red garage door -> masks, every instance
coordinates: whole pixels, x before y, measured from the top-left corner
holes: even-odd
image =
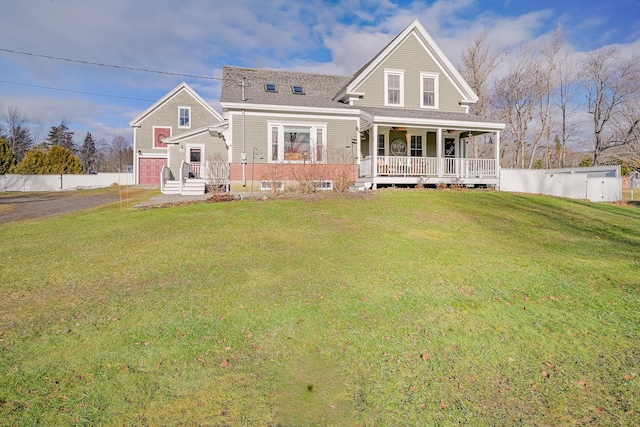
[[[167,158],[139,158],[139,185],[152,184],[160,184],[160,174],[163,166],[167,164]]]

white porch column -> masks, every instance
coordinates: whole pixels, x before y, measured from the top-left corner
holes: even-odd
[[[443,150],[442,143],[443,145],[442,136],[442,129],[438,127],[436,134],[436,147],[437,165],[437,169],[438,177],[442,177],[443,175],[443,165],[442,154]]]
[[[377,163],[378,141],[378,125],[374,123],[372,130],[372,134],[370,140],[370,150],[372,150],[372,176],[374,179],[377,175]]]
[[[495,167],[496,171],[496,176],[499,180],[500,176],[500,131],[496,132],[495,154],[495,159],[496,163]],[[498,188],[499,190],[499,186],[498,184]]]

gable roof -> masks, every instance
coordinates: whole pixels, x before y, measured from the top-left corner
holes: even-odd
[[[223,66],[223,85],[220,99],[221,105],[243,102],[241,82],[245,77],[251,86],[245,89],[246,104],[253,104],[283,106],[294,106],[318,108],[348,108],[348,106],[333,99],[337,90],[345,85],[352,77],[346,76],[276,70]],[[275,84],[277,92],[267,92],[264,84]],[[304,94],[295,94],[292,89],[294,85],[303,87]]]
[[[388,44],[375,56],[359,70],[353,76],[337,93],[334,98],[336,100],[341,100],[355,93],[356,88],[378,68],[410,35],[414,35],[421,43],[432,57],[436,63],[450,79],[461,94],[461,102],[470,104],[478,102],[478,97],[459,72],[436,43],[417,18]]]
[[[220,121],[224,120],[220,113],[217,111],[195,92],[186,82],[182,82],[137,117],[130,122],[130,126],[137,126],[147,117],[168,101],[184,90],[188,93],[200,104]]]

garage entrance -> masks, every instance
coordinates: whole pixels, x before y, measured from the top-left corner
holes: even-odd
[[[167,165],[167,158],[139,158],[139,185],[160,185],[160,174],[163,166]]]

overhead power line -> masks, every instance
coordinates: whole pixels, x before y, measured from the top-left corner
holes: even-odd
[[[49,59],[68,62],[90,65],[112,68],[127,70],[167,75],[212,80],[223,80],[222,78],[205,76],[201,76],[188,74],[154,70],[132,67],[119,65],[107,64],[89,61],[45,55],[0,48],[0,51],[10,53],[29,56]]]
[[[45,89],[66,92],[97,96],[123,99],[140,101],[155,102],[155,100],[120,96],[103,94],[97,93],[66,89],[44,86],[29,84],[0,80],[0,83],[3,83],[29,87]]]

